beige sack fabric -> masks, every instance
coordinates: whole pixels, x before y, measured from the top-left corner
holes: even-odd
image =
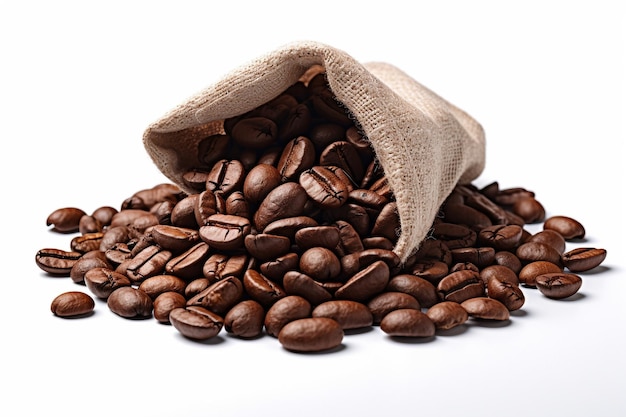
[[[485,137],[481,125],[470,116],[420,84],[394,66],[384,63],[361,64],[345,52],[324,44],[309,41],[289,44],[256,59],[232,71],[219,81],[178,106],[148,127],[143,138],[147,152],[164,175],[184,189],[183,174],[197,166],[197,145],[200,139],[216,133],[224,133],[223,120],[242,114],[273,99],[301,78],[310,69],[321,65],[325,70],[329,86],[337,98],[352,112],[371,144],[396,198],[401,228],[401,232],[394,250],[404,262],[416,249],[427,235],[440,206],[457,183],[469,183],[482,172],[485,162]]]

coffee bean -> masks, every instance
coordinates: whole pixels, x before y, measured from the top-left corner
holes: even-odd
[[[255,258],[261,261],[267,261],[275,259],[280,256],[287,254],[291,247],[291,242],[287,237],[263,233],[255,234],[247,235],[244,240],[246,250]]]
[[[562,272],[562,268],[558,265],[548,261],[534,261],[524,266],[520,271],[518,277],[520,282],[526,286],[531,287],[536,287],[536,277],[543,274],[550,273],[557,273]]]
[[[345,183],[336,174],[332,168],[323,166],[315,166],[301,173],[299,179],[299,183],[305,191],[307,195],[317,203],[321,207],[326,209],[339,207],[346,203],[349,192]]]
[[[390,336],[407,337],[431,337],[435,335],[436,328],[434,322],[424,313],[419,310],[413,309],[398,309],[387,314],[382,320],[380,324],[381,330]]]
[[[557,273],[549,273],[540,275],[536,277],[536,285],[540,292],[547,297],[555,299],[562,299],[570,297],[578,292],[582,285],[582,278],[576,274],[559,272]]]
[[[495,249],[492,247],[466,247],[464,248],[450,249],[452,258],[454,263],[465,262],[469,262],[475,265],[479,268],[482,268],[493,264],[495,257]]]
[[[479,274],[484,283],[488,284],[491,279],[499,279],[497,280],[508,282],[514,285],[519,285],[519,279],[517,275],[509,268],[505,266],[499,265],[491,265],[482,269]]]
[[[275,220],[302,215],[307,198],[307,194],[304,189],[299,183],[287,182],[275,188],[263,199],[254,216],[254,225],[257,230],[262,230],[269,224]]]
[[[299,263],[300,271],[316,280],[323,281],[330,281],[338,277],[341,271],[341,265],[336,255],[329,249],[322,247],[314,247],[307,250],[300,256]]]
[[[262,232],[268,234],[282,236],[286,237],[291,240],[294,240],[296,232],[303,228],[318,226],[318,222],[314,219],[308,216],[302,215],[303,216],[287,217],[282,219],[278,219],[272,222],[265,227]]]
[[[421,307],[417,299],[410,295],[402,292],[391,292],[387,291],[375,296],[366,303],[371,312],[373,317],[373,324],[380,324],[381,320],[389,313],[392,311],[405,308],[419,310]]]
[[[169,322],[185,337],[196,340],[205,340],[216,336],[221,330],[224,324],[223,318],[217,314],[202,307],[198,306],[189,306],[185,308],[176,308],[170,311]]]
[[[294,235],[295,242],[301,249],[306,250],[315,247],[321,247],[333,250],[340,242],[340,235],[339,228],[334,226],[312,226],[300,228]]]
[[[79,227],[80,219],[87,213],[81,209],[74,207],[64,207],[53,211],[47,218],[46,223],[47,226],[53,226],[53,230],[60,233],[73,233],[79,231]]]
[[[144,319],[149,317],[152,315],[153,307],[153,301],[147,294],[140,290],[130,286],[123,286],[114,290],[107,299],[107,305],[112,312],[124,318],[131,318]]]
[[[157,245],[152,245],[141,251],[137,255],[130,259],[127,265],[125,274],[130,278],[133,283],[139,283],[145,279],[155,275],[158,275],[164,272],[166,265],[172,256],[171,252],[165,250],[161,250]]]
[[[110,206],[101,206],[93,211],[92,216],[99,221],[102,226],[110,226],[113,216],[119,211],[115,208]]]
[[[199,232],[200,238],[207,243],[209,246],[220,250],[229,251],[237,250],[242,248],[246,237],[251,231],[251,226],[249,220],[244,217],[222,214],[215,214],[208,217],[204,226],[200,227]]]
[[[243,285],[248,295],[253,299],[259,302],[264,308],[268,308],[280,299],[286,296],[285,290],[278,284],[273,282],[257,271],[250,269],[244,273],[243,281]]]
[[[463,324],[468,320],[468,313],[459,303],[450,301],[444,301],[431,306],[426,312],[426,314],[434,324],[437,330],[448,330]]]
[[[522,237],[522,227],[515,225],[494,225],[482,229],[478,235],[478,240],[481,244],[492,247],[497,251],[505,251],[514,250],[519,244]]]
[[[559,252],[551,246],[547,244],[539,242],[528,242],[519,246],[516,251],[516,255],[522,262],[527,264],[536,261],[547,261],[556,264],[560,264],[561,260],[561,256]]]
[[[88,233],[83,235],[77,236],[71,240],[70,244],[71,250],[77,252],[84,253],[99,249],[101,241],[104,235],[102,232],[95,232],[93,233]]]
[[[385,289],[389,281],[389,268],[384,261],[376,261],[364,269],[353,276],[335,292],[335,298],[363,302]]]
[[[170,322],[169,316],[171,311],[177,308],[184,308],[186,305],[186,300],[184,296],[178,292],[172,291],[168,291],[159,294],[153,301],[153,315],[156,320],[161,323],[169,324]]]
[[[316,317],[314,318],[305,318],[292,321],[285,325],[278,334],[278,340],[285,349],[296,352],[316,352],[329,350],[340,346],[343,340],[344,334],[342,327],[338,322],[332,319],[324,317]]]
[[[480,277],[479,273],[469,270],[461,270],[451,273],[442,279],[437,286],[437,291],[441,301],[452,301],[460,303],[470,298],[485,296],[485,285],[483,281]]]
[[[519,287],[515,284],[495,277],[491,279],[487,282],[487,293],[488,297],[499,301],[506,306],[509,311],[519,310],[525,304],[525,296]]]
[[[219,315],[224,315],[231,308],[241,300],[244,294],[242,282],[237,277],[228,277],[212,284],[208,287],[188,300],[186,306],[199,306],[211,311]]]
[[[170,251],[174,253],[180,253],[186,251],[198,242],[200,238],[198,230],[175,226],[158,224],[151,229],[151,235],[154,242],[162,248]]]
[[[232,129],[231,136],[236,143],[244,147],[256,149],[263,149],[273,144],[277,138],[278,130],[276,123],[269,119],[264,117],[249,117],[241,120],[234,125]]]
[[[289,295],[278,300],[268,309],[264,320],[264,324],[267,334],[274,337],[278,337],[280,330],[288,323],[295,320],[309,317],[311,313],[311,305],[305,298],[295,295]]]
[[[111,266],[109,262],[105,259],[99,258],[101,257],[86,258],[83,256],[75,262],[70,271],[70,277],[74,283],[83,283],[85,278],[85,274],[90,270],[96,268],[110,268]]]
[[[518,257],[513,253],[509,251],[497,251],[494,257],[494,262],[499,265],[507,267],[517,274],[519,273],[522,268],[522,264]]]
[[[332,299],[332,295],[324,286],[305,274],[295,270],[292,270],[285,273],[282,280],[284,291],[289,295],[298,295],[306,299],[310,302],[311,305],[315,306]]]
[[[523,197],[525,198],[520,198],[515,201],[512,208],[512,211],[523,219],[525,223],[537,223],[543,221],[545,218],[545,210],[542,204],[533,197]]]
[[[216,194],[228,194],[236,190],[240,190],[243,185],[245,177],[245,169],[242,163],[238,160],[231,160],[223,159],[216,162],[207,176],[206,183],[206,190],[209,190]]]
[[[81,257],[83,254],[75,251],[67,251],[51,248],[46,248],[38,251],[35,256],[35,261],[38,267],[49,274],[61,276],[69,276],[71,270],[74,265]]]
[[[101,299],[107,299],[112,292],[118,288],[125,286],[131,286],[131,281],[123,274],[119,273],[107,268],[94,268],[85,273],[84,280],[86,286],[95,296]]]
[[[592,248],[575,248],[563,254],[562,259],[563,265],[572,272],[583,272],[588,271],[600,265],[605,260],[607,253],[606,249]]]
[[[415,275],[428,281],[431,283],[436,284],[445,276],[450,272],[452,272],[447,264],[441,261],[433,260],[424,260],[415,263],[410,267],[411,274]]]
[[[435,286],[429,281],[416,275],[408,274],[400,274],[391,278],[386,288],[387,291],[394,291],[406,293],[414,297],[423,308],[429,308],[439,302],[438,294]]]
[[[252,168],[246,176],[243,185],[243,192],[246,199],[252,203],[259,203],[275,188],[282,183],[282,176],[276,167],[268,164],[259,164]]]
[[[176,292],[184,295],[185,288],[187,284],[183,279],[175,275],[158,275],[148,278],[139,284],[138,289],[146,293],[153,301],[161,294],[167,292]]]
[[[505,321],[509,319],[510,315],[509,311],[506,306],[499,301],[491,298],[483,297],[477,297],[475,298],[471,298],[464,301],[460,304],[467,312],[470,317],[487,320]]]
[[[51,304],[51,310],[54,315],[61,317],[76,317],[85,315],[92,312],[95,306],[94,300],[88,295],[79,291],[69,291],[61,294],[54,298]]]
[[[584,226],[578,221],[570,217],[564,216],[553,216],[545,220],[544,225],[543,224],[544,229],[553,230],[561,234],[565,240],[581,239],[584,238],[586,232]]]
[[[286,144],[284,149],[278,162],[277,169],[283,181],[296,180],[303,171],[312,168],[316,160],[314,145],[308,137],[300,136],[291,140]]]
[[[544,243],[548,245],[553,247],[558,253],[562,254],[565,250],[566,246],[566,242],[563,236],[559,233],[555,231],[550,229],[546,229],[534,234],[530,236],[527,242],[537,242]]]

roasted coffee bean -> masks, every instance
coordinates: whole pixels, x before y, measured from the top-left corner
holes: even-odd
[[[242,189],[245,177],[245,169],[242,163],[238,160],[231,160],[223,159],[216,162],[207,175],[206,184],[206,190],[209,190],[216,194],[220,193],[224,194],[228,194],[234,191]]]
[[[150,208],[150,213],[152,214],[157,218],[158,224],[165,225],[171,225],[171,213],[176,203],[169,201],[165,201],[156,204]]]
[[[208,217],[204,226],[200,227],[199,232],[200,238],[211,247],[219,250],[230,251],[241,249],[244,243],[244,239],[251,233],[251,226],[249,220],[244,217],[222,214],[215,214]]]
[[[228,195],[225,201],[225,214],[230,215],[236,216],[243,217],[247,219],[250,218],[250,206],[247,200],[246,200],[242,191],[235,191]]]
[[[122,211],[130,209],[144,210],[148,210],[156,203],[169,200],[174,202],[178,201],[181,191],[178,185],[166,183],[158,184],[153,187],[135,192],[132,196],[123,201],[122,206]]]
[[[522,262],[527,264],[536,261],[547,261],[556,264],[560,264],[561,260],[561,256],[559,252],[551,246],[547,244],[539,242],[528,242],[519,246],[516,251],[516,255]]]
[[[327,209],[340,207],[347,202],[349,191],[344,181],[342,181],[331,167],[321,166],[316,166],[304,171],[299,177],[299,183],[305,191],[307,195],[321,207]]]
[[[282,178],[282,181],[296,180],[302,172],[311,168],[315,165],[316,157],[315,150],[313,142],[308,138],[304,136],[299,136],[289,141],[285,146],[277,165],[277,169]]]
[[[100,222],[102,226],[110,226],[113,216],[119,211],[115,208],[110,206],[101,206],[93,211],[92,216]]]
[[[364,302],[385,289],[389,281],[390,275],[388,265],[383,261],[376,261],[350,278],[347,282],[338,289],[334,294],[337,299],[343,299]]]
[[[520,271],[518,275],[519,281],[526,286],[531,287],[536,287],[536,277],[543,274],[550,273],[559,273],[563,271],[561,267],[558,265],[548,261],[535,261],[529,263],[523,267]]]
[[[344,141],[335,141],[327,146],[321,153],[319,159],[320,164],[324,166],[335,166],[345,171],[355,184],[360,184],[364,174],[364,169],[362,161],[358,151],[350,142]]]
[[[195,221],[195,225],[188,228],[197,228],[197,226],[203,226],[208,224],[208,219],[215,214],[218,213],[218,196],[211,190],[206,190],[197,195],[193,209],[193,213]],[[175,225],[183,227],[182,225],[172,223]]]
[[[305,298],[295,295],[290,295],[276,301],[267,311],[264,321],[264,324],[266,331],[270,336],[277,337],[281,329],[288,323],[295,320],[309,317],[311,313],[311,305]]]
[[[296,232],[302,228],[318,226],[318,222],[314,219],[308,216],[303,215],[301,216],[289,217],[273,221],[264,228],[262,232],[266,234],[282,236],[289,238],[290,240],[294,240]]]
[[[386,291],[394,291],[406,293],[414,297],[419,303],[422,308],[429,308],[439,302],[439,298],[436,288],[432,283],[425,279],[411,274],[400,274],[391,278],[386,288]]]
[[[330,250],[323,247],[314,247],[307,250],[299,257],[299,268],[302,272],[315,280],[324,281],[331,281],[338,277],[342,269],[338,257]]]
[[[186,300],[184,296],[178,292],[172,291],[160,293],[153,301],[153,315],[156,320],[161,323],[168,324],[170,323],[169,316],[171,311],[177,308],[184,308],[186,305]]]
[[[262,201],[254,216],[254,225],[257,231],[265,229],[267,225],[276,220],[288,217],[293,217],[302,215],[307,198],[307,194],[300,184],[292,182],[287,182],[273,189]]]
[[[159,275],[148,278],[139,284],[138,288],[147,294],[150,298],[154,300],[161,294],[165,292],[176,292],[184,295],[184,293],[187,283],[182,279],[174,275]]]
[[[248,256],[245,254],[231,254],[233,255],[218,253],[216,253],[209,256],[202,268],[202,275],[213,282],[232,276],[242,278],[248,263]]]
[[[184,294],[186,299],[190,299],[197,295],[208,288],[212,284],[217,281],[207,278],[196,278],[187,284]]]
[[[100,244],[104,234],[101,232],[94,232],[75,237],[71,240],[70,245],[72,251],[83,253],[89,252],[100,248]]]
[[[131,286],[131,281],[124,275],[107,268],[94,268],[85,273],[84,280],[86,286],[95,296],[101,299],[107,299],[113,291],[120,287],[127,286]]]
[[[476,209],[488,216],[493,223],[494,224],[510,224],[509,219],[507,215],[507,211],[500,206],[494,203],[486,197],[476,192],[469,191],[469,195],[466,196],[465,201],[467,205]],[[467,190],[467,187],[461,187],[466,190]]]
[[[371,231],[371,236],[381,236],[386,238],[395,243],[398,239],[400,228],[400,220],[397,209],[397,203],[393,201],[385,205],[376,219]],[[365,234],[361,233],[362,237]]]
[[[181,253],[187,250],[196,244],[200,239],[198,230],[168,225],[156,225],[151,230],[151,235],[154,242],[164,249],[172,252],[173,253]]]
[[[533,197],[523,197],[525,198],[520,198],[515,201],[512,207],[512,212],[521,217],[525,223],[537,223],[543,221],[545,218],[545,210],[542,204],[537,200]]]
[[[96,268],[111,268],[110,264],[107,260],[100,257],[89,257],[85,258],[84,256],[77,260],[74,264],[71,269],[69,275],[73,282],[78,283],[83,283],[85,278],[85,274],[90,270]]]
[[[102,232],[104,226],[95,217],[88,215],[84,215],[79,222],[79,233],[84,234],[99,232]]]
[[[300,228],[294,235],[294,239],[299,248],[306,250],[315,247],[321,247],[329,249],[333,249],[336,248],[340,241],[340,233],[338,228],[334,226],[312,226]]]
[[[390,336],[407,337],[431,337],[435,335],[436,328],[434,322],[424,313],[419,310],[413,309],[398,309],[387,314],[382,320],[380,324],[381,330]]]
[[[259,336],[262,332],[266,313],[263,307],[257,302],[253,300],[245,300],[240,302],[230,309],[224,318],[224,328],[226,332],[241,338],[253,338]]]
[[[447,265],[451,267],[452,261],[452,254],[450,250],[445,243],[439,240],[435,239],[426,239],[421,243],[420,247],[416,253],[415,258],[419,260],[435,260],[443,262]]]
[[[469,247],[475,245],[477,238],[477,233],[468,227],[451,223],[442,222],[434,225],[432,229],[432,236],[437,239],[444,241],[447,247],[452,250],[453,249]]]
[[[559,272],[560,273],[549,273],[540,275],[536,277],[536,285],[540,292],[547,297],[555,299],[562,299],[570,297],[578,292],[582,285],[582,278],[576,274]]]
[[[172,257],[172,252],[164,250],[155,245],[151,245],[137,254],[137,255],[130,259],[126,267],[126,275],[135,283],[139,283],[145,279],[155,275],[159,275],[165,270],[165,266]]]
[[[205,262],[209,255],[209,245],[204,242],[199,242],[178,256],[175,256],[168,260],[164,267],[164,273],[175,275],[183,279],[188,281],[202,275]]]
[[[72,268],[77,261],[82,257],[82,253],[74,251],[67,251],[51,248],[45,248],[47,249],[42,249],[37,252],[35,257],[35,261],[38,267],[49,274],[61,276],[69,276]]]
[[[246,176],[243,185],[243,194],[248,201],[252,203],[259,203],[275,188],[282,183],[282,176],[276,167],[268,164],[259,164],[252,168]]]
[[[265,148],[273,144],[277,140],[278,129],[277,125],[270,119],[263,117],[250,117],[248,118],[244,118],[236,123],[232,128],[231,137],[236,143],[246,148],[261,149]]]
[[[399,270],[400,258],[392,251],[381,249],[364,249],[364,250],[346,255],[341,258],[341,269],[344,275],[352,276],[366,267],[377,261],[384,261],[389,267],[391,275],[395,275]]]
[[[259,271],[265,276],[271,280],[278,283],[282,282],[284,276],[288,271],[297,270],[299,263],[299,257],[297,253],[288,253],[273,260],[262,263],[259,267]]]
[[[206,188],[206,183],[208,176],[208,172],[195,170],[194,170],[183,173],[182,180],[187,187],[195,191],[200,192],[204,191]]]
[[[263,233],[258,234],[252,234],[245,237],[244,242],[247,252],[255,258],[263,262],[275,259],[280,256],[287,254],[291,247],[291,242],[287,237]]]
[[[201,194],[193,194],[184,198],[177,203],[172,210],[170,217],[171,223],[174,226],[185,228],[195,229],[198,227],[198,223],[196,219],[196,207]]]
[[[463,324],[468,320],[468,312],[458,303],[450,301],[443,301],[432,306],[426,311],[426,315],[431,319],[435,326],[436,330],[448,330]]]
[[[308,132],[312,122],[312,116],[309,107],[304,103],[300,103],[288,109],[289,111],[284,121],[279,126],[278,137],[279,141],[285,141],[305,134]]]
[[[499,301],[491,298],[483,297],[476,297],[464,301],[460,304],[467,312],[470,317],[478,319],[488,320],[505,321],[510,318],[510,313],[506,306]]]
[[[371,209],[380,211],[389,201],[388,199],[372,190],[364,189],[353,189],[348,193],[349,202]]]
[[[358,233],[352,225],[346,221],[342,220],[338,220],[333,224],[338,228],[340,236],[340,246],[346,254],[351,253],[359,252],[364,250],[363,244],[360,237]]]
[[[315,352],[329,350],[340,346],[343,340],[344,333],[340,324],[336,321],[332,319],[324,317],[316,317],[314,318],[305,318],[292,321],[285,325],[278,334],[278,340],[285,349],[296,352]]]
[[[51,304],[51,310],[54,315],[61,317],[73,317],[82,316],[92,312],[94,310],[95,304],[94,300],[88,295],[79,291],[69,291],[61,294],[54,298]]]
[[[424,261],[419,261],[413,264],[410,269],[411,274],[415,275],[428,281],[431,283],[436,284],[445,276],[450,272],[449,266],[444,262],[436,260],[422,260]]]
[[[130,286],[123,286],[114,290],[107,299],[107,305],[112,312],[124,318],[133,318],[144,319],[152,316],[153,306],[153,301],[147,294],[140,290]]]
[[[285,273],[282,280],[282,284],[284,288],[285,293],[289,295],[298,295],[306,299],[310,302],[311,305],[315,306],[332,299],[332,295],[324,286],[317,282],[312,278],[296,270],[292,270]]]
[[[497,251],[507,251],[514,250],[520,243],[522,236],[522,227],[515,225],[494,225],[482,229],[478,235],[478,241],[483,245],[492,247]]]
[[[259,302],[264,308],[268,308],[280,299],[286,296],[285,290],[278,284],[273,282],[257,271],[250,269],[244,273],[243,281],[243,285],[248,295],[253,299]]]
[[[158,220],[154,214],[142,209],[124,209],[115,214],[112,218],[110,227],[121,226],[125,226],[135,230],[139,234],[143,232],[144,229],[150,225],[154,225],[158,224]]]
[[[465,225],[473,230],[478,232],[485,228],[493,225],[493,223],[487,215],[474,208],[464,204],[446,204],[443,209],[444,215],[443,219],[448,222]]]
[[[567,252],[562,255],[562,259],[563,265],[572,272],[584,272],[592,269],[600,265],[606,257],[607,253],[606,249],[580,247],[582,248],[576,248]]]
[[[74,207],[66,207],[55,210],[47,216],[46,225],[49,226],[53,226],[53,231],[61,233],[73,233],[79,231],[79,225],[81,218],[87,213],[81,209]]]
[[[516,273],[509,268],[505,266],[499,265],[490,265],[480,270],[479,274],[481,278],[484,282],[487,285],[490,280],[494,278],[499,279],[497,280],[508,282],[514,285],[519,285],[519,279]]]
[[[494,263],[495,257],[495,249],[492,247],[468,247],[466,248],[459,248],[450,250],[453,262],[458,263],[469,262],[475,265],[479,268],[485,267]]]
[[[378,249],[393,250],[394,246],[393,242],[388,239],[384,237],[367,237],[362,239],[362,242],[364,249]]]
[[[378,325],[385,316],[392,311],[405,308],[419,310],[421,307],[417,299],[410,295],[403,292],[391,292],[387,291],[377,295],[372,298],[367,302],[367,306],[372,314],[374,324]]]
[[[547,229],[536,233],[530,236],[526,242],[537,242],[544,243],[548,245],[553,247],[559,254],[563,254],[565,250],[566,246],[566,242],[562,235],[554,230]]]
[[[126,243],[117,243],[105,251],[105,255],[108,261],[113,265],[117,266],[126,261],[130,261],[132,256],[131,250]]]
[[[449,269],[449,273],[458,272],[456,271],[465,270],[469,270],[477,272],[480,272],[480,270],[477,266],[470,262],[460,262],[452,265]]]
[[[205,340],[217,336],[221,330],[224,324],[223,318],[217,314],[202,307],[196,306],[188,306],[185,308],[176,308],[170,311],[169,322],[185,337],[196,340]]]
[[[106,251],[112,248],[115,244],[120,243],[124,243],[124,244],[130,240],[130,236],[129,231],[127,226],[117,226],[113,227],[107,228],[100,241],[99,250],[102,251]]]
[[[487,283],[487,293],[488,297],[499,301],[506,306],[509,311],[519,310],[525,304],[525,297],[521,289],[515,284],[508,281],[500,279],[496,277],[491,279]]]
[[[312,317],[323,317],[333,319],[339,323],[343,330],[358,329],[367,327],[373,325],[373,316],[370,310],[366,305],[359,302],[347,300],[330,300],[316,306],[311,313]]]
[[[223,158],[227,153],[230,143],[230,139],[229,135],[219,134],[203,137],[198,144],[198,160],[203,166],[210,167],[218,160]]]
[[[496,194],[491,198],[498,204],[504,206],[513,206],[515,202],[523,198],[535,197],[535,193],[526,189],[522,187],[512,187],[509,188],[498,190]]]
[[[440,300],[445,301],[452,301],[460,303],[470,298],[485,296],[485,285],[483,281],[480,277],[479,273],[469,270],[461,270],[451,273],[442,279],[437,286],[437,290]]]
[[[499,251],[495,253],[494,262],[499,265],[505,266],[509,268],[514,272],[518,274],[522,268],[522,264],[515,254],[509,251]]]
[[[570,217],[564,216],[552,216],[544,222],[543,228],[547,230],[553,230],[559,233],[567,240],[581,239],[584,238],[586,232],[584,226],[578,221]]]
[[[219,315],[223,315],[227,313],[230,308],[236,304],[242,299],[244,292],[242,282],[237,277],[228,277],[212,284],[208,287],[188,300],[187,306],[199,306],[211,311]]]

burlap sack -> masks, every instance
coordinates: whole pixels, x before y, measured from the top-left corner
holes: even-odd
[[[184,189],[183,174],[197,165],[197,145],[200,139],[210,134],[223,133],[223,120],[242,114],[273,99],[302,77],[310,69],[321,65],[325,70],[330,87],[335,95],[356,117],[360,126],[369,139],[396,198],[401,230],[394,250],[404,262],[427,235],[440,206],[456,184],[470,182],[483,171],[485,160],[485,141],[482,126],[470,116],[420,84],[394,66],[384,63],[361,64],[345,52],[324,44],[306,41],[290,44],[258,58],[232,71],[216,83],[179,105],[147,128],[143,138],[147,152],[164,175]]]

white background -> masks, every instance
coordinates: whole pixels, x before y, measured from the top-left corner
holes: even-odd
[[[408,415],[449,416],[619,416],[626,411],[624,377],[626,373],[624,245],[625,19],[616,1],[518,2],[482,1],[381,1],[135,2],[0,1],[0,122],[2,139],[1,270],[0,304],[2,323],[0,415],[95,416],[380,416]],[[609,251],[604,266],[584,275],[580,296],[557,302],[525,288],[526,304],[503,328],[470,323],[460,331],[435,337],[433,341],[401,343],[376,330],[346,336],[341,350],[327,354],[307,355],[288,353],[270,336],[243,342],[223,334],[207,343],[185,341],[171,326],[158,325],[154,320],[131,321],[116,316],[99,300],[92,317],[75,320],[55,318],[48,309],[53,298],[65,290],[88,290],[66,278],[50,278],[35,266],[34,254],[43,247],[68,247],[70,237],[52,234],[44,224],[49,213],[60,206],[77,206],[89,212],[102,205],[117,206],[134,192],[165,181],[142,148],[142,131],[167,111],[238,66],[281,45],[306,38],[341,48],[362,62],[386,60],[475,117],[487,132],[487,166],[476,185],[498,181],[502,187],[522,186],[534,191],[550,215],[563,214],[578,218],[587,228],[587,241],[570,245],[604,247]]]

